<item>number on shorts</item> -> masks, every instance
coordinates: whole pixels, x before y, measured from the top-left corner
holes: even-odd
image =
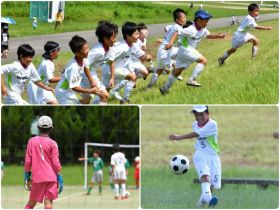
[[[201,145],[203,149],[206,148],[206,145],[204,141],[201,141]]]

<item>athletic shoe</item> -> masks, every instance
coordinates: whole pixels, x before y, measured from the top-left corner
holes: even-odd
[[[121,200],[128,199],[128,196],[121,196]]]
[[[110,96],[115,98],[120,101],[123,99],[120,95],[119,92],[116,91],[112,89],[112,91],[111,89],[109,93],[110,95]]]
[[[120,196],[115,196],[114,198],[115,200],[119,200],[120,198]]]
[[[160,88],[159,89],[162,95],[164,95],[168,93],[169,92],[162,87]]]
[[[120,102],[120,104],[130,104],[130,100],[127,98],[123,98]]]
[[[90,195],[90,192],[87,192],[86,195]]]
[[[225,61],[221,56],[218,60],[219,66],[222,66],[225,62]]]
[[[197,83],[195,80],[191,79],[189,79],[186,84],[190,86],[199,87],[201,87],[201,84]]]
[[[148,84],[147,87],[147,89],[151,89],[153,86],[154,85]]]
[[[197,204],[196,207],[197,208],[202,208],[206,203],[206,201],[205,201],[201,199],[200,199]]]
[[[216,206],[218,202],[218,198],[216,196],[212,196],[211,200],[209,202],[209,207],[215,207]]]
[[[180,81],[184,80],[182,79],[184,78],[180,75],[176,78]]]

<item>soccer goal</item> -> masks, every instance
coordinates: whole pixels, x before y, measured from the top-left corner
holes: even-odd
[[[89,147],[113,147],[113,144],[96,143],[86,142],[84,144],[84,156],[87,160],[88,157],[88,153]],[[88,161],[85,160],[84,163],[84,189],[87,189],[88,181],[87,182],[88,178]],[[130,148],[134,149],[139,148],[139,145],[131,145],[119,144],[119,147],[122,148]]]

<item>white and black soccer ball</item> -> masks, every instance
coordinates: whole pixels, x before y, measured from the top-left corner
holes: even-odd
[[[170,163],[170,167],[173,173],[175,173],[177,175],[181,175],[187,173],[187,172],[189,169],[189,161],[187,157],[183,155],[175,155],[171,158]]]

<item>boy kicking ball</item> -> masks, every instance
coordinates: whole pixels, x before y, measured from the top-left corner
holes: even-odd
[[[216,121],[209,118],[208,106],[202,105],[197,105],[193,107],[192,112],[194,115],[196,121],[192,124],[193,132],[183,135],[173,134],[169,136],[170,141],[196,138],[195,148],[196,150],[193,156],[193,160],[201,185],[202,192],[199,200],[196,207],[200,208],[206,204],[209,206],[215,206],[218,202],[218,198],[213,195],[212,196],[213,188],[217,189],[221,189],[221,164],[219,156],[220,148],[218,142],[218,129]]]
[[[272,26],[259,26],[256,22],[257,19],[259,14],[259,6],[256,4],[250,4],[248,7],[248,13],[249,13],[243,20],[237,30],[234,34],[232,40],[232,48],[225,52],[223,56],[218,59],[218,62],[220,66],[224,64],[226,59],[232,54],[236,52],[237,49],[246,43],[250,42],[253,44],[252,47],[252,58],[256,58],[255,57],[257,53],[259,44],[259,40],[253,35],[248,32],[249,28],[254,28],[260,30],[272,30]]]
[[[166,94],[177,79],[177,77],[181,74],[183,70],[187,68],[194,62],[198,63],[193,71],[192,75],[187,82],[187,85],[198,87],[202,86],[196,80],[201,72],[202,72],[204,68],[207,63],[207,59],[200,53],[196,49],[198,45],[202,38],[213,39],[223,39],[225,36],[225,34],[210,34],[206,27],[210,18],[213,16],[206,11],[202,10],[198,10],[195,14],[194,24],[188,27],[183,29],[181,33],[181,45],[178,50],[176,61],[175,69],[169,77],[164,86],[159,89],[162,94]]]

